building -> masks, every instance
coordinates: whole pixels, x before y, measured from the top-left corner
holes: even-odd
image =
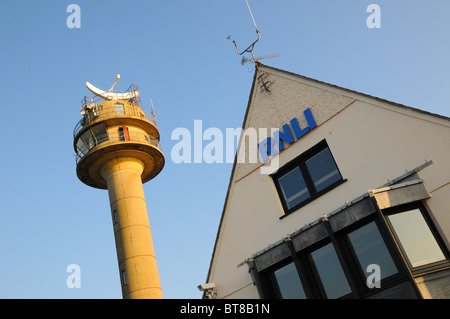
[[[269,130],[266,136],[258,136],[258,162],[249,161],[252,149],[246,134],[241,135],[241,144],[232,171],[206,281],[210,288],[205,290],[204,297],[231,298],[450,298],[450,199],[450,118],[377,98],[258,63],[262,76],[255,72],[243,126],[243,133],[252,128]],[[245,161],[236,160],[245,153]]]
[[[160,137],[153,114],[146,113],[141,106],[139,91],[136,85],[131,85],[127,92],[113,92],[112,89],[119,79],[119,75],[109,91],[102,91],[87,82],[86,86],[97,96],[93,98],[85,97],[82,101],[82,118],[74,128],[74,147],[76,154],[76,170],[78,178],[87,185],[95,188],[108,190],[118,261],[118,265],[123,297],[135,299],[162,299],[162,293],[142,183],[151,180],[163,169],[165,161],[159,142]]]

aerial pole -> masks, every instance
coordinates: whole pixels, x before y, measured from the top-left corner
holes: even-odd
[[[261,39],[261,35],[259,30],[256,24],[254,17],[247,0],[245,0],[250,14],[257,33],[257,39],[252,43],[244,50],[241,52],[238,47],[236,41],[231,38],[231,35],[228,36],[227,39],[232,40],[239,55],[243,56],[242,55],[246,53],[250,53],[252,57],[248,58],[243,57],[240,64],[244,65],[247,61],[248,62],[254,63],[259,76],[258,78],[262,83],[261,89],[262,87],[266,92],[270,93],[269,88],[271,81],[264,82],[263,78],[264,74],[262,74],[258,64],[259,60],[268,58],[277,57],[279,54],[275,54],[259,57],[255,57],[254,53],[253,53],[256,43]]]

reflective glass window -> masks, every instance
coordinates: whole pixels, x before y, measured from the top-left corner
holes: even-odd
[[[91,132],[92,131],[88,130],[82,134],[80,138],[82,139],[88,149],[90,149],[95,146],[95,142]]]
[[[379,279],[383,279],[399,272],[398,271],[375,222],[372,222],[348,234],[348,238],[356,254],[358,260],[361,266],[362,270],[366,275],[366,277],[372,274],[372,272],[368,270],[368,266],[373,264],[378,265],[381,273]]]
[[[402,247],[405,252],[412,267],[416,267],[440,261],[447,259],[446,258],[429,227],[419,208],[402,212],[387,216],[388,219]]]
[[[91,128],[91,130],[93,134],[97,141],[97,143],[101,143],[107,140],[108,140],[108,136],[106,132],[104,124],[102,123],[103,124],[99,124]]]
[[[290,213],[334,188],[344,181],[341,175],[330,151],[325,142],[321,142],[286,166],[282,168],[273,176],[276,188],[286,214]]]
[[[302,202],[310,197],[304,178],[298,166],[287,173],[282,176],[278,178],[278,182],[282,191],[284,199],[288,208],[291,208]]]
[[[294,263],[293,262],[275,271],[274,273],[278,286],[278,287],[283,299],[306,299],[306,295],[305,293]]]
[[[320,278],[321,283],[325,291],[327,298],[331,299],[335,299],[351,293],[351,289],[349,285],[337,255],[332,244],[331,243],[311,253],[314,264]]]
[[[329,149],[326,148],[306,161],[306,166],[311,177],[315,188],[317,192],[319,192],[336,182],[342,179],[340,174]]]
[[[84,155],[88,152],[88,148],[87,147],[81,138],[80,137],[77,141],[77,142],[76,146],[79,151]]]

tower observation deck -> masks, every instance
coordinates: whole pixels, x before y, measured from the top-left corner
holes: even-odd
[[[92,98],[85,97],[81,103],[82,117],[74,129],[74,146],[76,158],[76,172],[79,179],[88,186],[108,190],[118,261],[123,298],[162,299],[162,293],[151,234],[143,188],[142,184],[154,178],[164,167],[165,159],[159,143],[160,137],[154,115],[146,112],[142,109],[138,87],[133,83],[126,92],[117,92],[111,91],[120,77],[118,74],[116,81],[109,91],[101,91],[87,82],[88,89],[96,95]]]

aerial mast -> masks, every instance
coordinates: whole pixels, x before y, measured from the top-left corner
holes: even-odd
[[[258,64],[259,60],[270,58],[279,56],[277,54],[273,54],[260,57],[255,57],[253,51],[256,44],[260,39],[261,35],[259,30],[257,26],[253,15],[247,0],[245,0],[250,14],[257,33],[257,39],[252,43],[244,50],[241,52],[238,47],[236,41],[231,38],[231,35],[228,36],[227,39],[232,40],[239,55],[242,55],[246,53],[250,53],[252,57],[250,58],[246,58],[243,56],[241,63],[243,66],[247,62],[254,63],[259,76],[258,75],[258,80],[260,80],[262,84],[261,88],[263,88],[266,92],[270,93],[269,87],[272,82],[263,80],[264,75],[261,71]]]

